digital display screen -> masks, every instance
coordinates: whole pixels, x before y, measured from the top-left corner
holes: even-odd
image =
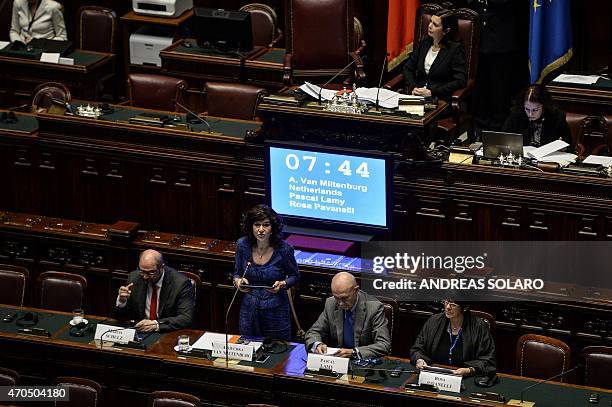
[[[296,147],[270,144],[268,148],[268,183],[271,207],[280,214],[285,216],[369,226],[379,228],[389,228],[389,214],[390,184],[388,177],[392,178],[392,173],[388,174],[390,170],[390,157],[382,153],[377,155],[356,151],[347,152],[324,147],[300,145]],[[318,226],[315,222],[310,226]]]

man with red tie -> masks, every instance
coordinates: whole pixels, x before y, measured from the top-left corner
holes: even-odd
[[[190,327],[193,319],[194,307],[192,287],[190,280],[169,266],[165,265],[163,257],[158,251],[149,249],[144,251],[140,257],[138,269],[129,274],[127,284],[119,288],[115,309],[118,317],[138,321],[135,326],[138,332],[166,332]]]

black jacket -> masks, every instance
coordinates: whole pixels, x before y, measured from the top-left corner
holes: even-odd
[[[554,107],[544,108],[542,120],[542,129],[540,141],[540,146],[556,140],[560,139],[571,145],[572,143],[570,130],[566,120],[566,116],[564,112]],[[525,112],[522,107],[514,109],[506,120],[501,131],[523,134],[523,146],[531,145],[533,137],[533,129]]]
[[[190,280],[170,267],[164,265],[165,271],[164,278],[159,296],[158,320],[160,332],[165,332],[187,328],[191,327],[195,307],[193,300],[192,285]],[[137,270],[129,274],[127,284],[134,282],[131,294],[125,306],[121,308],[115,307],[116,316],[123,318],[132,319],[137,322],[146,318],[145,311],[147,289],[147,285]]]
[[[409,95],[415,87],[422,87],[427,83],[427,87],[432,93],[432,97],[437,97],[442,99],[449,100],[453,92],[466,86],[466,61],[465,50],[462,44],[457,42],[449,42],[444,46],[440,50],[430,69],[429,74],[425,74],[424,64],[425,58],[434,41],[430,36],[419,42],[417,47],[410,55],[403,68],[403,75],[406,83],[405,90]]]
[[[476,371],[476,375],[485,375],[496,371],[495,345],[491,335],[490,330],[486,323],[479,318],[473,317],[469,311],[465,311],[462,329],[463,353],[464,366],[473,367]],[[443,312],[432,316],[426,321],[413,346],[410,351],[410,359],[414,365],[418,359],[422,359],[430,365],[432,362],[431,356],[435,353],[440,344],[443,335],[448,335],[447,330],[447,326],[449,321]]]
[[[501,54],[516,51],[518,46],[514,5],[512,0],[489,0],[485,2],[478,0],[468,0],[468,7],[477,12],[480,17],[480,27],[481,31],[480,36],[479,52],[483,54]]]

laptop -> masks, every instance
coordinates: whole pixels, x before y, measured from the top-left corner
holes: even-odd
[[[508,155],[510,152],[515,156],[523,157],[523,138],[522,134],[503,132],[487,131],[483,130],[481,134],[483,145],[483,157],[493,159],[498,158],[500,154]]]

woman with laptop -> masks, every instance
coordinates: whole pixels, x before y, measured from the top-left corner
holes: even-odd
[[[523,134],[523,146],[534,146],[538,147],[559,139],[571,144],[571,135],[569,127],[567,123],[565,113],[554,106],[544,86],[539,84],[532,84],[522,91],[516,101],[511,113],[502,127],[502,131]]]
[[[417,47],[410,55],[403,68],[403,75],[405,79],[406,86],[405,90],[407,94],[426,97],[434,97],[449,100],[454,92],[466,85],[466,62],[465,49],[461,43],[454,41],[458,28],[457,16],[451,11],[444,9],[431,16],[428,28],[428,37],[421,40]]]
[[[237,241],[233,278],[235,286],[244,293],[240,309],[239,324],[239,333],[243,335],[289,340],[291,336],[291,315],[287,290],[299,281],[299,273],[293,247],[282,239],[282,219],[274,210],[265,205],[257,205],[247,212],[243,219],[242,226],[244,236]]]
[[[496,373],[495,345],[489,328],[483,320],[474,316],[470,313],[468,305],[451,300],[444,300],[444,312],[432,315],[425,323],[410,351],[410,358],[412,362],[420,370],[432,364],[440,364],[458,367],[452,373],[464,376],[486,376]]]
[[[63,13],[63,6],[55,0],[14,0],[13,4],[11,28],[9,34],[11,42],[19,41],[27,45],[32,39],[37,38],[59,40],[67,41],[67,36]]]

